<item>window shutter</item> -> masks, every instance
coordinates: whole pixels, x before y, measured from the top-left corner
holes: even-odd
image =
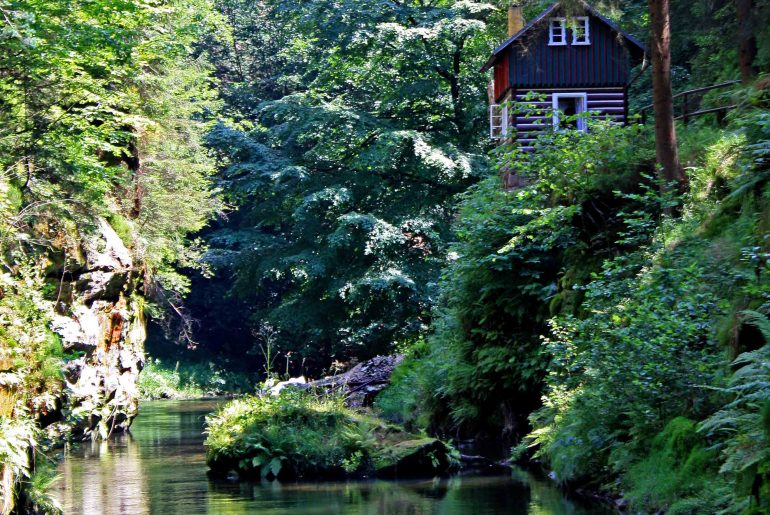
[[[490,130],[490,139],[497,140],[501,138],[503,131],[503,110],[501,104],[492,104],[489,108]]]

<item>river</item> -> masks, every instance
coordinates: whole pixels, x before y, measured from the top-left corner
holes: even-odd
[[[435,514],[589,515],[609,513],[605,508],[579,505],[565,497],[549,483],[520,471],[505,476],[479,477],[462,476],[446,479],[411,481],[322,482],[281,484],[277,482],[253,483],[230,481],[212,481],[207,477],[203,441],[204,416],[216,408],[219,400],[198,401],[160,401],[144,402],[129,434],[116,436],[105,442],[84,443],[68,451],[59,466],[60,478],[54,491],[66,514],[111,515],[123,514],[138,515],[254,514],[267,515],[292,514]]]

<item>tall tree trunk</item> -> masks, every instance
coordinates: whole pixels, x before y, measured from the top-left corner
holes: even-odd
[[[742,82],[748,82],[756,76],[757,72],[754,62],[757,52],[757,41],[754,33],[753,12],[753,0],[734,0],[736,9],[736,15],[738,27],[737,33],[738,41],[739,67]]]
[[[648,0],[650,14],[652,43],[651,59],[653,68],[652,75],[656,153],[657,161],[662,169],[662,177],[665,181],[678,183],[681,189],[687,181],[679,161],[674,115],[673,95],[671,81],[670,25],[669,0]]]

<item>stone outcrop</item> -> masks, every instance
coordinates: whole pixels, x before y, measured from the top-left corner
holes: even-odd
[[[80,352],[80,357],[68,363],[65,371],[66,388],[63,393],[72,415],[81,422],[79,428],[85,435],[106,437],[109,433],[127,430],[138,411],[137,377],[144,364],[144,346],[146,323],[143,315],[142,298],[133,290],[140,276],[134,268],[130,252],[110,225],[100,218],[95,229],[84,234],[80,248],[60,249],[65,259],[55,260],[49,270],[49,277],[56,280],[58,298],[51,327],[61,338],[66,350]]]

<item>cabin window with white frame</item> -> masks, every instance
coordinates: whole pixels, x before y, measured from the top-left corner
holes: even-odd
[[[590,45],[590,32],[589,17],[575,17],[572,21],[571,27],[572,37],[572,45]]]
[[[551,18],[549,28],[549,46],[560,46],[567,45],[566,18]]]
[[[509,130],[508,115],[508,107],[506,102],[502,104],[496,104],[490,105],[490,138],[494,140],[504,140],[508,135]]]
[[[555,93],[552,95],[553,125],[555,129],[571,129],[586,132],[587,128],[586,120],[583,115],[587,110],[587,93]]]

